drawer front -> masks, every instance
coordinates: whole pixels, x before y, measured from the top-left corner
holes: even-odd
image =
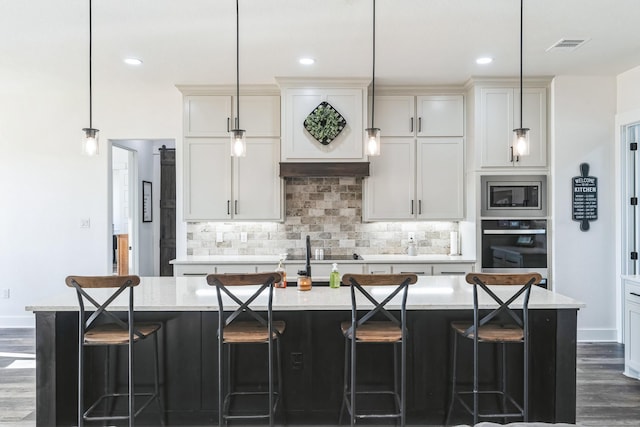
[[[195,264],[183,265],[176,264],[174,267],[174,277],[185,276],[204,276],[215,273],[216,267],[212,264]]]
[[[216,268],[216,273],[221,274],[238,273],[242,274],[251,273],[256,273],[256,265],[233,264],[228,265],[218,265]]]
[[[464,275],[468,273],[473,272],[473,264],[433,264],[433,275]]]
[[[392,264],[391,269],[393,274],[414,273],[417,275],[432,275],[432,266],[427,264]]]
[[[637,302],[635,303],[640,304],[640,284],[634,283],[636,282],[625,281],[625,299],[632,302]]]
[[[389,264],[368,264],[366,269],[366,273],[369,274],[391,274],[391,265]]]
[[[330,275],[332,269],[332,265],[328,263],[319,264],[315,264],[311,263],[312,273],[312,278],[317,277],[323,277],[328,278]],[[363,274],[363,264],[342,264],[338,263],[338,270],[341,276],[345,274]]]

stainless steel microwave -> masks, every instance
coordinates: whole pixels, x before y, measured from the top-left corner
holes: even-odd
[[[481,205],[481,217],[545,217],[547,213],[546,175],[487,175],[481,177],[482,192]]]

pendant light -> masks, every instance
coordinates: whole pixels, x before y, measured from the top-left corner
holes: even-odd
[[[94,128],[92,124],[92,0],[89,0],[89,127],[82,129],[84,133],[83,135],[82,144],[83,153],[89,156],[93,156],[99,154],[99,130]]]
[[[231,157],[242,157],[246,156],[246,149],[245,130],[240,129],[239,112],[239,37],[239,0],[236,0],[236,52],[236,107],[235,128],[231,130]]]
[[[513,130],[514,136],[512,147],[513,156],[524,156],[529,155],[529,128],[524,128],[522,123],[523,111],[523,0],[521,0],[520,3],[520,113],[520,127]]]
[[[376,156],[380,155],[380,129],[374,126],[375,98],[375,0],[373,0],[373,26],[372,37],[373,41],[372,45],[373,49],[372,60],[373,65],[372,70],[372,91],[371,114],[371,127],[365,129],[367,141],[366,146],[367,154],[370,156]]]

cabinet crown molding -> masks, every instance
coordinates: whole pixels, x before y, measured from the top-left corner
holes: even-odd
[[[467,88],[472,88],[475,86],[495,86],[499,87],[512,86],[519,86],[519,77],[496,77],[476,76],[472,76],[465,82],[464,87]],[[523,86],[535,87],[548,86],[554,78],[551,76],[530,76],[528,77],[523,77]]]
[[[283,89],[288,88],[363,88],[367,88],[371,82],[371,78],[328,78],[316,77],[312,78],[306,77],[275,77],[276,81],[279,87]]]

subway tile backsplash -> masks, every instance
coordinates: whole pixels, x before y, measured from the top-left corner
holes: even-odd
[[[290,255],[303,256],[305,251],[305,236],[310,235],[312,248],[323,248],[325,258],[338,255],[365,254],[405,254],[407,249],[408,232],[414,232],[418,246],[418,254],[448,254],[450,250],[449,236],[451,231],[458,231],[458,222],[384,222],[362,223],[362,178],[333,177],[321,178],[285,178],[286,199],[285,203],[286,217],[284,223],[266,222],[199,222],[187,223],[187,255],[273,255],[286,252]],[[216,243],[216,232],[223,232],[224,242]],[[240,241],[240,232],[247,232],[247,243]]]

